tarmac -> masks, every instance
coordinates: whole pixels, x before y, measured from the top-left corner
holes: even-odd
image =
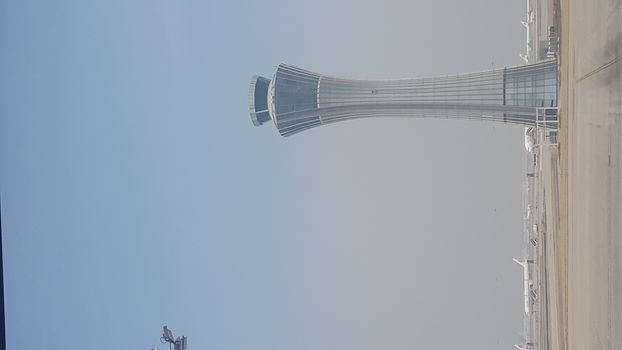
[[[559,188],[557,208],[559,215],[552,220],[558,224],[557,235],[551,240],[558,249],[550,254],[558,263],[550,268],[560,274],[552,280],[558,288],[551,291],[549,302],[551,321],[549,325],[550,349],[564,349],[575,350],[622,349],[622,245],[621,232],[622,210],[620,203],[622,199],[622,141],[620,137],[622,133],[622,0],[561,0],[561,43],[559,100],[560,104],[559,182],[550,186]]]

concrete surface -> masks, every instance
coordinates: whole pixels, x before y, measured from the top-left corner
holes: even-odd
[[[567,195],[567,208],[561,219],[567,215],[567,348],[571,350],[597,349],[622,349],[622,240],[620,236],[622,212],[620,204],[622,197],[622,150],[620,137],[622,133],[621,113],[622,51],[622,0],[562,0],[562,51],[560,71],[562,87],[560,91],[562,131],[562,174],[568,178],[562,180],[563,187],[567,183],[567,193],[561,195],[562,202]]]
[[[564,329],[565,329],[564,314],[563,289],[566,270],[564,258],[565,247],[563,241],[559,239],[559,193],[560,189],[559,182],[559,163],[557,146],[544,146],[541,155],[542,165],[541,169],[542,187],[539,191],[542,197],[541,201],[545,208],[542,236],[543,259],[545,275],[545,292],[542,299],[543,305],[541,317],[542,334],[540,338],[539,349],[564,349],[566,344]]]

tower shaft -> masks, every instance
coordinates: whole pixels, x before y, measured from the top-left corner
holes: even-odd
[[[527,125],[535,124],[536,107],[556,107],[556,64],[553,60],[542,63],[511,68],[458,75],[428,78],[389,80],[358,80],[342,79],[310,72],[296,67],[282,64],[271,81],[262,77],[254,77],[251,86],[251,115],[257,126],[271,118],[282,135],[287,136],[320,125],[350,119],[372,117],[425,117],[487,120]],[[253,107],[267,105],[267,110],[258,110]],[[261,115],[265,117],[260,121],[256,117]],[[263,86],[261,92],[257,86]]]

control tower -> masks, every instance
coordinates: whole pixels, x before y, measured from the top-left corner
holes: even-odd
[[[272,79],[256,76],[251,79],[249,96],[250,116],[256,127],[272,120],[282,136],[288,136],[321,125],[356,118],[385,117],[443,118],[484,120],[525,125],[535,125],[538,110],[545,110],[544,118],[552,121],[557,120],[557,68],[555,59],[533,64],[475,73],[425,78],[389,80],[351,80],[322,75],[285,64],[279,65]]]

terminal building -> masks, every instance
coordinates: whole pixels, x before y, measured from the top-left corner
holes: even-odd
[[[521,66],[475,73],[427,78],[387,80],[354,80],[331,77],[283,64],[279,65],[272,79],[254,75],[251,81],[249,95],[250,115],[255,126],[273,121],[281,135],[288,136],[317,126],[356,118],[383,117],[444,118],[483,120],[524,125],[535,125],[537,121],[555,122],[557,118],[557,67],[555,59]]]

